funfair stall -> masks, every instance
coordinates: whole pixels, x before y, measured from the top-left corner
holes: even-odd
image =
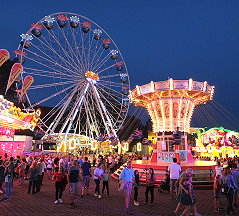
[[[31,150],[32,142],[32,137],[26,136],[14,135],[15,130],[24,129],[29,129],[33,130],[37,123],[39,119],[41,113],[39,109],[30,113],[24,113],[21,109],[17,107],[11,102],[7,100],[0,94],[0,155],[4,155],[6,153],[12,156],[21,155],[25,151]]]
[[[195,155],[197,156],[208,157],[212,159],[216,157],[220,157],[224,158],[229,157],[234,157],[235,155],[239,156],[239,133],[231,130],[225,129],[222,127],[216,127],[205,131],[199,130],[197,133],[196,147],[193,147],[192,151],[195,151]]]

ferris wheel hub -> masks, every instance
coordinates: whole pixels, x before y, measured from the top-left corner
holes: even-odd
[[[86,79],[90,82],[95,83],[98,81],[99,81],[99,75],[95,73],[90,71],[86,71],[85,74]]]

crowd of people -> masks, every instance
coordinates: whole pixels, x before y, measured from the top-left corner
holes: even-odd
[[[26,156],[21,158],[18,156],[15,158],[6,156],[0,158],[0,192],[5,194],[1,202],[7,202],[12,195],[13,183],[14,178],[16,178],[19,186],[28,183],[28,188],[27,193],[30,195],[40,192],[43,185],[43,179],[45,174],[47,179],[55,184],[55,195],[54,204],[63,203],[63,200],[69,200],[69,207],[73,208],[76,206],[75,201],[78,194],[82,197],[89,195],[89,188],[92,177],[95,185],[94,196],[101,200],[102,195],[110,197],[110,174],[123,165],[126,164],[119,177],[119,191],[124,191],[125,197],[125,212],[131,215],[130,203],[132,191],[133,193],[134,205],[139,206],[140,204],[138,200],[139,192],[141,185],[141,179],[144,173],[140,173],[139,170],[133,170],[131,160],[135,160],[135,156],[112,155],[112,154],[104,156],[100,155],[96,157],[95,154],[89,158],[86,156],[79,156],[71,155],[65,156],[57,155]],[[174,211],[175,215],[187,215],[191,214],[199,216],[196,203],[196,197],[193,185],[193,170],[189,167],[184,173],[176,158],[173,158],[173,163],[169,165],[165,177],[161,182],[159,186],[156,183],[156,176],[152,167],[148,169],[145,176],[145,182],[146,186],[144,191],[145,205],[152,205],[154,202],[154,192],[156,186],[159,192],[168,191],[170,195],[170,199],[177,199],[178,205]],[[239,180],[239,171],[238,158],[236,157],[231,159],[223,160],[218,159],[214,174],[214,201],[215,213],[226,209],[227,215],[233,213],[233,206],[238,208]],[[222,205],[222,193],[227,197],[227,209]],[[64,191],[69,187],[69,196],[65,197]]]

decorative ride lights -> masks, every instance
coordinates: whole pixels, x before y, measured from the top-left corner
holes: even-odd
[[[132,90],[130,94],[131,101],[137,106],[141,106],[147,109],[149,113],[153,123],[153,132],[173,131],[180,130],[178,131],[189,132],[191,119],[195,106],[206,103],[207,101],[212,100],[214,91],[214,86],[208,85],[206,81],[202,82],[193,81],[192,79],[186,80],[176,80],[170,79],[166,81],[154,82],[141,86],[136,86],[136,89]]]
[[[173,157],[176,157],[183,162],[193,161],[192,157],[187,147],[186,134],[190,129],[190,122],[195,106],[206,103],[207,101],[212,100],[214,92],[214,86],[210,86],[207,82],[198,82],[191,79],[187,80],[173,80],[171,77],[169,80],[157,82],[153,82],[142,86],[136,86],[136,88],[130,92],[131,101],[137,106],[143,107],[147,109],[153,124],[153,132],[157,134],[157,144],[155,153],[157,152],[151,161],[158,161],[171,162]],[[172,141],[173,137],[173,133],[180,133],[180,141],[176,143]]]

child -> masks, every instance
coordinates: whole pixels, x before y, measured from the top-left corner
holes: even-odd
[[[159,186],[158,190],[161,194],[164,190],[167,190],[169,193],[170,189],[170,179],[169,174],[166,173],[164,178],[160,185]]]
[[[182,191],[181,203],[186,206],[182,214],[181,214],[182,216],[185,215],[183,214],[188,215],[189,210],[191,206],[193,207],[194,215],[196,216],[200,216],[200,215],[197,211],[196,204],[196,200],[194,190],[192,184],[192,178],[191,177],[187,178],[182,179],[181,184],[180,182],[180,187]]]
[[[216,177],[215,175],[214,182],[214,188],[213,186],[214,192],[214,211],[219,212],[220,201],[221,195],[221,182],[220,177],[218,174]]]
[[[61,198],[62,198],[63,186],[62,181],[63,177],[62,172],[59,172],[59,167],[55,167],[55,172],[52,178],[53,183],[55,180],[55,187],[56,191],[55,194],[55,198],[56,198],[54,203],[57,204],[59,200],[60,203],[62,203],[63,202]],[[59,195],[59,199],[58,198]]]
[[[109,172],[107,168],[105,170],[104,168],[103,177],[103,184],[102,195],[103,195],[105,187],[106,187],[107,191],[108,198],[109,196],[110,198],[109,191]]]

